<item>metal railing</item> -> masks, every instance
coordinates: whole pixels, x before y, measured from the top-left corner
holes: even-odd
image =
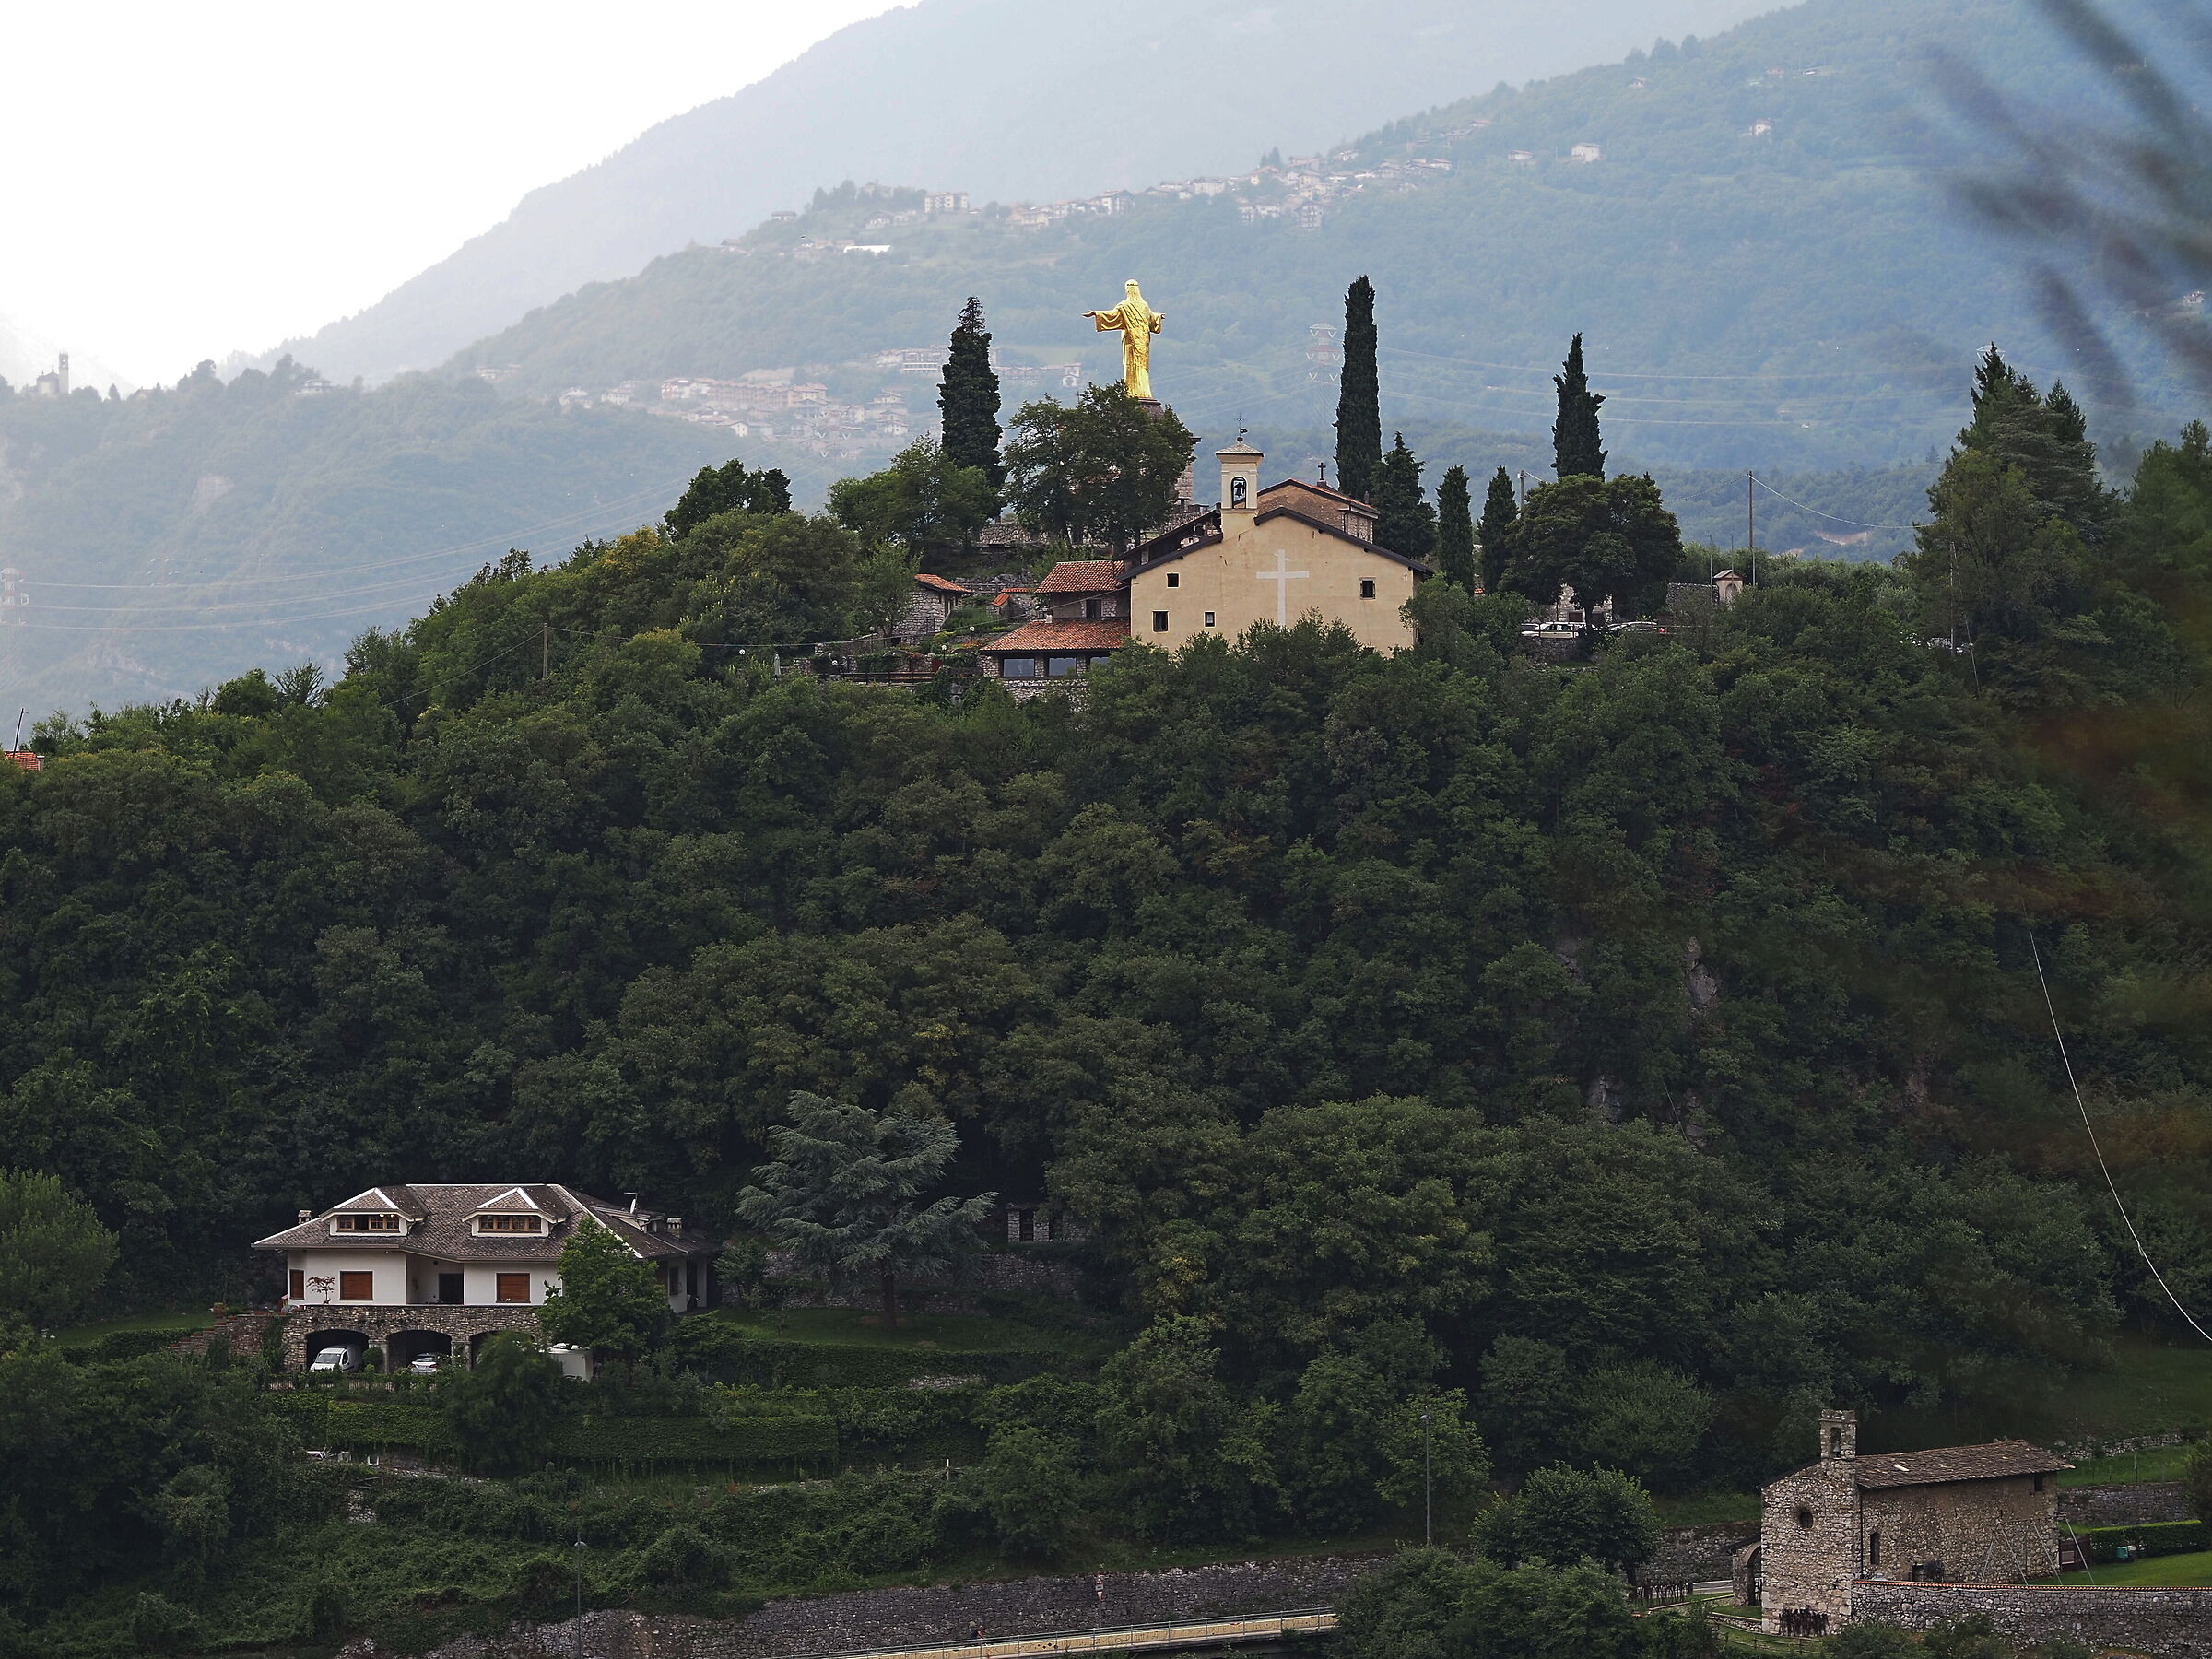
[[[975,1640],[862,1649],[823,1650],[794,1655],[794,1659],[1043,1659],[1047,1656],[1268,1641],[1295,1633],[1320,1633],[1334,1630],[1337,1618],[1332,1609],[1312,1608],[1195,1623],[1153,1623]]]

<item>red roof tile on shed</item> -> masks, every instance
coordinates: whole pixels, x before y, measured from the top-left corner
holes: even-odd
[[[973,590],[959,582],[928,572],[918,572],[914,579],[917,583],[938,592],[964,595],[971,594]]]
[[[1035,653],[1112,650],[1129,642],[1124,624],[1119,620],[1047,620],[1030,622],[993,641],[985,650],[994,655],[1014,653]]]
[[[1065,561],[1055,565],[1036,590],[1039,594],[1088,594],[1112,591],[1121,585],[1120,568],[1116,560]]]

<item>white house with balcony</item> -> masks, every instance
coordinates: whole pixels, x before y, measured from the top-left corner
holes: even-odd
[[[382,1347],[394,1369],[426,1353],[443,1357],[475,1350],[500,1330],[538,1331],[536,1310],[559,1284],[559,1263],[563,1247],[582,1227],[602,1226],[657,1272],[674,1314],[712,1306],[717,1296],[711,1275],[718,1242],[686,1228],[683,1218],[637,1206],[613,1204],[558,1183],[385,1184],[366,1190],[321,1213],[302,1208],[294,1226],[256,1241],[255,1248],[283,1253],[286,1262],[286,1350],[295,1366],[326,1347]]]

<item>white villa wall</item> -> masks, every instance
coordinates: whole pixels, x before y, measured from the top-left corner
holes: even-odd
[[[288,1252],[288,1268],[302,1271],[307,1280],[304,1300],[310,1306],[330,1305],[335,1306],[403,1305],[408,1300],[405,1253],[397,1250],[320,1249]],[[371,1303],[339,1302],[339,1273],[347,1271],[371,1271],[375,1295]],[[324,1277],[329,1283],[319,1286],[315,1281]]]
[[[464,1265],[464,1301],[472,1305],[498,1303],[496,1278],[500,1272],[526,1272],[530,1278],[530,1305],[543,1304],[547,1290],[560,1285],[558,1270],[545,1264],[486,1264]]]

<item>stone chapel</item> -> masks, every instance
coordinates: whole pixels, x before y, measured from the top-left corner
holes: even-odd
[[[1430,568],[1376,543],[1374,508],[1322,484],[1289,479],[1262,488],[1259,472],[1265,454],[1241,441],[1216,453],[1221,468],[1220,506],[1193,515],[1132,548],[1124,558],[1063,562],[1040,584],[1035,597],[1049,614],[996,640],[982,653],[990,671],[1019,694],[1057,679],[1081,676],[1134,639],[1167,651],[1208,633],[1232,641],[1258,622],[1288,627],[1310,616],[1345,626],[1360,643],[1383,651],[1410,648],[1417,639],[1402,610]]]
[[[1856,1586],[1881,1580],[2015,1583],[2058,1571],[2056,1473],[2072,1466],[2049,1452],[2018,1440],[1894,1453],[1859,1454],[1855,1414],[1830,1409],[1821,1413],[1819,1458],[1763,1488],[1760,1541],[1739,1552],[1735,1565],[1738,1600],[1759,1606],[1770,1630],[1788,1608],[1824,1614],[1831,1630],[1851,1618]]]

